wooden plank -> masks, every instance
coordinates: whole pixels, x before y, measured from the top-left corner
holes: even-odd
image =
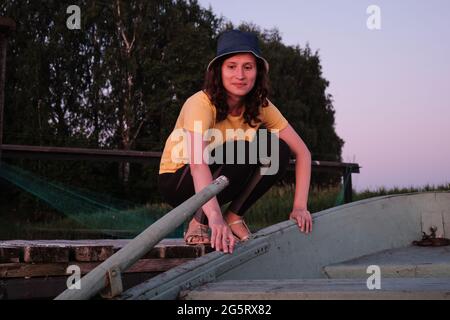
[[[0,144],[0,148],[4,157],[17,157],[21,158],[25,157],[42,159],[74,159],[97,160],[110,160],[134,162],[141,162],[146,163],[161,159],[162,152],[158,151],[111,150],[83,148],[52,147],[40,146],[19,145],[5,144]],[[355,163],[348,163],[328,161],[321,161],[313,160],[311,164],[313,170],[320,168],[324,168],[331,169],[335,172],[340,172],[344,169],[348,169],[353,173],[359,173],[359,164]],[[295,159],[290,159],[288,168],[293,169],[295,165]]]
[[[180,298],[190,300],[212,300],[216,299],[223,300],[263,300],[267,299],[286,300],[330,300],[342,299],[359,300],[425,300],[450,300],[450,279],[436,278],[388,278],[382,280],[381,289],[373,290],[368,290],[365,279],[286,279],[264,280],[230,280],[208,283],[191,291],[185,290],[180,293]]]
[[[100,246],[113,246],[114,249],[120,249],[130,242],[130,239],[90,239],[88,240],[10,240],[0,241],[0,246],[20,247],[33,246],[51,246],[70,247],[91,245]],[[179,246],[190,247],[186,245],[183,239],[164,239],[154,247],[169,246]]]
[[[40,264],[20,263],[10,263],[6,264],[0,264],[0,279],[9,278],[20,277],[24,278],[33,277],[57,275],[67,275],[66,271],[69,263],[44,263]]]
[[[194,258],[202,256],[210,252],[215,251],[210,247],[212,246],[199,245],[195,245],[197,246],[166,246],[165,249],[165,255],[161,258]]]
[[[13,240],[0,242],[0,248],[18,248],[19,252],[24,251],[24,262],[46,263],[47,262],[66,262],[65,258],[61,257],[62,261],[54,257],[59,251],[64,252],[68,249],[70,259],[83,262],[94,261],[103,261],[124,247],[130,240],[126,239],[115,240],[105,239],[101,240],[76,240],[72,241],[68,240]],[[211,247],[202,245],[192,246],[186,245],[183,239],[164,239],[148,252],[143,258],[147,259],[166,258],[196,258],[213,251]],[[2,262],[19,262],[6,260]]]
[[[381,289],[368,291],[366,279],[285,279],[263,280],[228,280],[209,283],[190,291],[186,290],[180,293],[180,299],[187,299],[198,300],[204,299],[213,300],[217,299],[224,300],[264,300],[268,299],[281,300],[337,300],[342,299],[347,300],[450,300],[448,293],[450,289],[450,279],[439,278],[387,278],[382,280]]]
[[[75,265],[79,266],[82,274],[86,274],[95,268],[101,262],[77,262],[72,261],[65,263],[38,263],[34,264],[26,263],[10,263],[0,264],[0,279],[9,278],[19,278],[61,276],[69,276],[66,272],[68,265]],[[131,267],[123,273],[161,272],[166,271],[174,267],[192,260],[191,258],[181,258],[179,259],[141,259]]]
[[[0,280],[0,300],[45,299],[53,299],[59,294],[67,288],[67,276],[61,276],[59,277],[39,277],[26,279],[24,278],[11,278]],[[139,284],[159,274],[158,272],[151,272],[147,273],[130,273],[122,275],[124,290],[126,290]]]
[[[39,146],[1,144],[0,145],[4,157],[19,158],[52,159],[63,159],[96,160],[123,161],[145,163],[159,161],[162,152],[155,151],[113,150],[82,148],[53,147]]]
[[[55,262],[69,262],[69,257],[70,249],[66,247],[46,246],[26,246],[24,249],[24,262],[29,263]]]
[[[162,246],[157,246],[153,248],[141,258],[144,259],[153,259],[164,258],[165,256],[165,252],[166,248]]]
[[[113,253],[113,246],[98,246],[93,245],[89,246],[79,246],[73,248],[74,254],[74,260],[82,262],[92,262],[103,261],[110,257]]]
[[[4,263],[15,262],[17,263],[20,262],[21,251],[23,251],[19,248],[15,247],[10,247],[4,246],[6,247],[0,247],[0,263]]]

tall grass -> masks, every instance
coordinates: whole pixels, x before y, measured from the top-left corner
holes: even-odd
[[[0,239],[36,239],[61,238],[70,239],[110,237],[132,238],[159,218],[172,209],[166,204],[149,204],[142,207],[113,213],[109,212],[100,212],[92,214],[86,214],[80,213],[75,216],[65,216],[57,220],[40,223],[25,221],[4,220],[0,227]],[[295,190],[294,185],[283,185],[281,186],[274,186],[245,213],[245,218],[251,230],[255,231],[273,224],[287,220],[292,209]],[[311,190],[308,199],[308,209],[312,214],[339,205],[342,198],[343,189],[339,187],[326,190]],[[430,184],[420,188],[380,188],[376,190],[365,190],[361,192],[352,191],[353,201],[385,195],[433,191],[450,191],[450,184],[435,186]],[[170,236],[181,237],[183,226]],[[223,212],[227,206],[223,206]]]
[[[295,189],[294,185],[286,185],[282,186],[274,186],[260,199],[252,206],[244,216],[249,225],[250,229],[255,230],[286,220],[287,220],[292,209],[294,195]],[[441,191],[450,191],[450,183],[448,184],[435,186],[433,185],[428,185],[418,188],[411,187],[407,188],[401,188],[395,187],[390,189],[382,188],[375,190],[365,190],[361,192],[352,191],[352,201],[358,201],[363,199],[393,194],[401,194],[418,192]],[[330,208],[334,207],[339,204],[343,191],[341,187],[336,188],[331,188],[327,190],[315,191],[311,190],[308,199],[308,209],[312,214]]]
[[[35,222],[19,220],[15,220],[10,217],[8,222],[0,224],[0,239],[11,239],[15,238],[28,239],[62,238],[66,239],[89,238],[132,238],[136,236],[153,223],[167,213],[171,208],[165,204],[147,204],[147,205],[119,211],[100,211],[92,213],[88,213],[80,212],[76,214],[69,214],[56,219],[48,220],[40,222]],[[183,228],[178,228],[168,236],[171,237],[181,237],[183,233]]]
[[[295,189],[295,185],[285,185],[283,186],[274,186],[245,213],[245,218],[252,230],[259,229],[288,219],[290,212],[292,211]],[[308,209],[311,213],[320,211],[334,206],[340,194],[340,188],[331,188],[333,189],[318,191],[310,191],[308,202]]]
[[[389,189],[383,187],[373,191],[367,189],[359,193],[353,192],[353,201],[356,201],[368,198],[387,195],[396,194],[401,194],[419,192],[442,191],[450,191],[450,183],[442,185],[436,185],[438,186],[428,184],[420,188],[412,187],[407,188],[403,187],[403,188],[396,187]]]

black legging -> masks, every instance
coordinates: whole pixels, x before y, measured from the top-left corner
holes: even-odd
[[[284,141],[274,134],[270,133],[267,134],[268,148],[267,153],[272,159],[278,155],[272,155],[270,139],[279,139],[278,158],[279,166],[276,174],[270,175],[261,175],[260,168],[263,165],[258,153],[257,164],[249,164],[249,155],[250,145],[259,141],[258,136],[261,130],[257,130],[257,135],[251,143],[245,141],[245,164],[237,164],[237,141],[232,141],[215,148],[211,154],[214,155],[217,148],[222,148],[223,156],[224,160],[226,159],[226,144],[233,144],[235,158],[233,164],[227,164],[223,160],[221,164],[212,162],[209,166],[214,179],[221,175],[225,175],[229,180],[229,185],[217,195],[217,199],[220,206],[230,202],[229,210],[238,215],[243,216],[245,212],[285,174],[288,166],[290,155],[290,148]],[[158,182],[159,190],[165,201],[174,207],[179,205],[195,194],[194,184],[189,165],[186,164],[174,173],[163,173],[158,176]],[[209,223],[201,207],[195,214],[196,220],[204,224]]]

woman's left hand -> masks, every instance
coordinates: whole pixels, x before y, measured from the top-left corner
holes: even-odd
[[[289,216],[289,219],[294,220],[298,225],[301,231],[307,233],[312,232],[312,218],[310,213],[306,208],[304,209],[293,209]]]

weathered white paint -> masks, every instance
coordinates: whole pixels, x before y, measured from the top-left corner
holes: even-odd
[[[313,214],[313,233],[308,235],[299,232],[298,227],[291,221],[282,222],[259,231],[254,239],[238,246],[231,256],[215,252],[175,268],[125,292],[122,298],[127,299],[175,299],[181,290],[191,289],[208,282],[225,280],[280,279],[301,279],[324,278],[323,267],[331,264],[345,261],[389,249],[406,247],[414,240],[420,239],[422,235],[422,217],[425,212],[442,212],[450,207],[450,192],[428,192],[386,196],[373,198],[347,204]]]

